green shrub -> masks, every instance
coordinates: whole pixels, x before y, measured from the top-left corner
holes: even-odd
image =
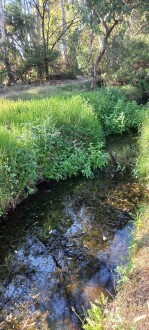
[[[137,128],[140,124],[144,115],[143,107],[138,105],[135,101],[128,101],[124,92],[116,88],[102,88],[104,89],[97,90],[93,92],[87,93],[83,93],[84,98],[88,100],[89,104],[93,106],[94,110],[96,113],[100,122],[101,122],[105,135],[115,134],[120,133],[127,131],[132,128]]]
[[[99,300],[94,303],[91,303],[91,305],[90,309],[87,310],[87,314],[83,322],[82,328],[85,330],[104,330],[104,321],[106,309],[107,302],[107,298],[105,297],[103,293],[100,294]]]
[[[101,307],[95,304],[91,304],[91,309],[88,310],[88,316],[86,318],[86,324],[83,325],[83,329],[86,330],[104,330],[103,323],[103,311]]]

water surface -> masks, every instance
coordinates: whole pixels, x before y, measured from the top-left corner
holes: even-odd
[[[7,221],[2,222],[0,228],[0,255],[1,259],[0,268],[0,307],[3,315],[17,315],[22,312],[24,307],[32,314],[36,311],[43,313],[47,312],[44,322],[49,330],[81,330],[81,324],[76,314],[80,315],[90,306],[88,302],[98,300],[101,292],[110,297],[114,297],[118,276],[116,267],[127,261],[128,249],[131,237],[131,230],[133,226],[132,215],[142,196],[142,188],[125,173],[119,171],[113,176],[112,169],[106,173],[97,171],[91,179],[77,178],[63,182],[43,184],[38,192],[17,207],[14,214],[8,217]]]

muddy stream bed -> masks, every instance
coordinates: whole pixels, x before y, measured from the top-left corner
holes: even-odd
[[[1,324],[1,329],[5,329],[4,320],[4,314],[9,320],[9,315],[18,317],[22,312],[25,318],[39,311],[41,315],[46,313],[44,321],[48,329],[55,330],[81,330],[81,324],[76,314],[80,315],[90,306],[89,301],[93,302],[99,298],[101,292],[110,297],[115,296],[115,290],[118,279],[117,266],[127,262],[128,252],[133,224],[133,214],[143,195],[142,187],[126,173],[120,164],[114,172],[112,168],[104,172],[98,171],[89,179],[79,177],[59,183],[46,183],[41,186],[37,193],[29,198],[17,207],[14,213],[1,223],[0,228],[0,307],[2,313]],[[126,153],[131,157],[134,146],[123,139],[115,150],[116,154],[123,158]],[[43,324],[38,327],[37,323],[37,329],[45,329]],[[115,148],[115,144],[111,147]]]

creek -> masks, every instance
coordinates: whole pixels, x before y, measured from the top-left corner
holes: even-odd
[[[133,221],[133,214],[143,196],[143,189],[132,177],[126,168],[132,161],[134,145],[130,139],[121,138],[111,141],[109,148],[116,156],[117,168],[109,167],[108,171],[96,171],[90,180],[80,177],[57,183],[43,182],[40,186],[37,193],[31,196],[20,204],[12,215],[8,216],[0,225],[0,307],[2,315],[1,321],[4,322],[4,315],[20,315],[25,308],[31,315],[38,311],[42,314],[46,313],[45,321],[48,330],[81,330],[81,322],[76,314],[80,315],[90,306],[90,302],[95,302],[102,292],[110,298],[114,297],[118,279],[117,266],[127,263],[128,257],[128,249],[132,235]],[[45,329],[44,326],[39,326],[37,321],[37,329]],[[8,329],[5,325],[0,329]]]

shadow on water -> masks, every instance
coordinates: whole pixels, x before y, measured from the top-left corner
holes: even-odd
[[[81,324],[73,309],[79,315],[89,307],[89,302],[98,299],[102,291],[109,297],[114,296],[117,279],[116,267],[127,261],[129,243],[131,238],[131,230],[133,226],[132,213],[140,200],[142,195],[142,188],[135,182],[126,176],[118,175],[116,180],[108,173],[98,173],[91,179],[87,180],[81,177],[63,182],[51,184],[41,187],[38,193],[23,202],[7,220],[1,223],[0,230],[0,253],[1,257],[0,274],[0,290],[1,294],[0,301],[0,307],[3,313],[16,313],[20,305],[24,303],[28,305],[31,312],[39,310],[43,313],[48,311],[46,321],[49,329],[54,330],[72,330],[81,329]]]

